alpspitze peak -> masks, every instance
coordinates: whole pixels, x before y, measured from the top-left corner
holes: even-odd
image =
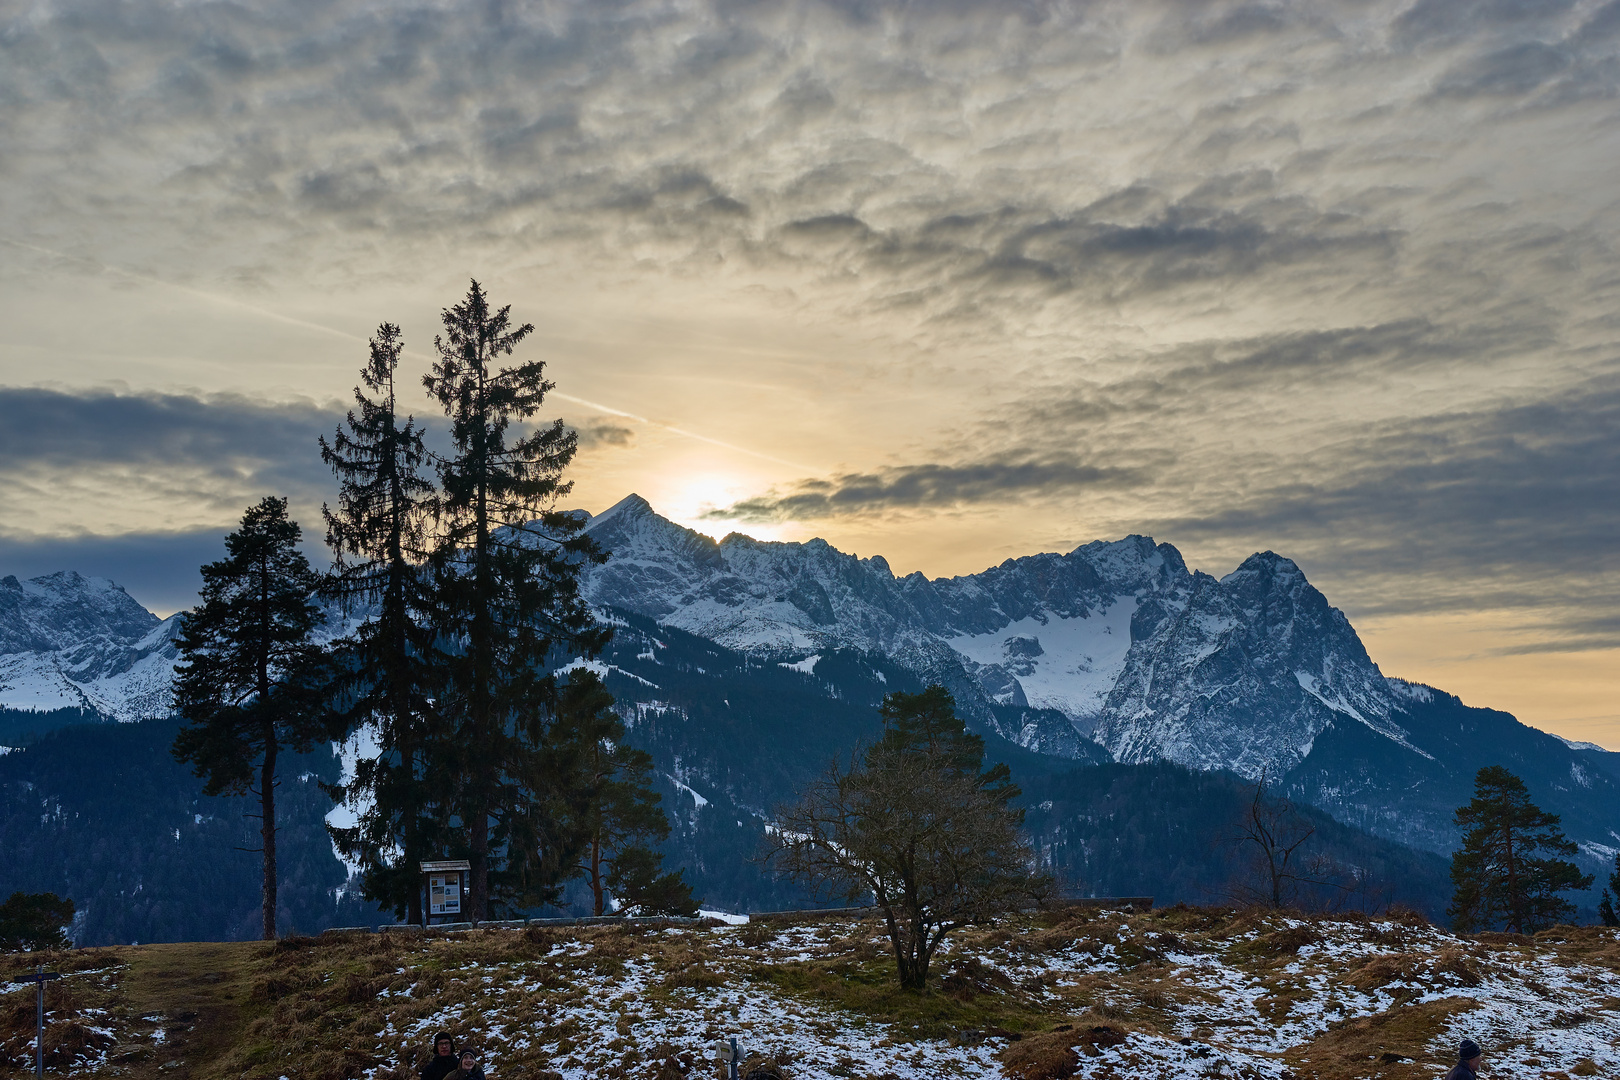
[[[649,502],[638,494],[632,492],[600,514],[590,518],[590,524],[593,528],[617,517],[636,517],[649,515],[658,516]]]

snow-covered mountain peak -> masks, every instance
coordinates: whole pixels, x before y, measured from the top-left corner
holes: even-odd
[[[898,579],[882,556],[855,557],[818,538],[803,542],[761,541],[736,532],[719,541],[665,518],[634,493],[586,522],[586,531],[611,557],[587,570],[582,592],[597,608],[623,608],[727,646],[791,662],[835,648],[877,652],[956,692],[966,713],[1029,745],[1055,745],[1051,724],[1094,739],[1123,761],[1168,758],[1191,766],[1231,768],[1249,775],[1298,763],[1327,724],[1356,722],[1405,745],[1400,719],[1419,693],[1385,680],[1343,614],[1331,606],[1293,561],[1272,552],[1257,552],[1221,580],[1189,569],[1177,548],[1140,534],[1006,560],[979,573],[932,579],[915,572]],[[0,705],[40,708],[77,705],[127,719],[165,708],[178,622],[160,623],[114,584],[67,572],[25,582],[0,580]]]
[[[62,571],[21,581],[13,575],[0,579],[0,654],[25,651],[48,651],[74,646],[92,638],[111,637],[120,640],[144,636],[160,619],[144,608],[121,587],[105,578],[86,577],[74,571]]]
[[[1084,561],[1096,569],[1100,576],[1118,582],[1137,581],[1148,582],[1161,580],[1167,576],[1185,578],[1187,571],[1186,563],[1178,550],[1168,543],[1156,544],[1151,537],[1134,534],[1117,541],[1093,541],[1075,548],[1067,557]]]
[[[1404,744],[1396,717],[1405,699],[1392,691],[1350,625],[1291,560],[1270,551],[1254,554],[1222,579],[1189,570],[1178,549],[1141,535],[1082,544],[1067,552],[1014,557],[978,573],[932,580],[917,572],[896,580],[885,559],[848,556],[823,540],[767,543],[734,533],[719,543],[660,517],[645,500],[632,497],[590,523],[590,531],[613,556],[590,574],[585,593],[598,605],[624,607],[739,649],[799,655],[842,646],[881,652],[968,695],[983,694],[982,717],[990,706],[1056,710],[1123,760],[1167,758],[1193,766],[1232,768],[1249,775],[1295,765],[1334,717],[1361,723]]]
[[[657,516],[650,503],[638,494],[631,493],[600,514],[589,518],[589,527],[595,528],[621,517],[630,518]]]
[[[24,581],[11,576],[0,580],[0,707],[40,710],[81,708],[126,721],[166,713],[170,705],[173,664],[177,654],[172,641],[180,617],[160,620],[113,582],[65,570]]]

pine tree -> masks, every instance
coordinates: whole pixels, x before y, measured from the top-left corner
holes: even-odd
[[[980,787],[1005,805],[1021,793],[1011,782],[1009,766],[1003,762],[983,770],[984,744],[981,736],[968,731],[956,712],[954,698],[944,686],[934,684],[917,693],[894,692],[886,694],[878,710],[885,727],[878,746],[892,753],[913,752],[927,754],[930,759],[947,765],[961,775],[971,776]]]
[[[1620,896],[1620,852],[1617,852],[1614,859],[1614,869],[1608,880],[1608,886],[1603,892],[1599,902],[1599,914],[1605,926],[1620,926],[1620,914],[1617,914],[1614,905],[1614,896]]]
[[[359,812],[354,827],[331,829],[335,843],[362,866],[364,896],[388,906],[414,924],[423,920],[418,864],[432,853],[436,797],[425,775],[423,756],[432,717],[433,632],[423,619],[426,509],[434,487],[420,472],[428,456],[413,417],[400,418],[395,378],[403,345],[398,326],[384,323],[370,343],[370,355],[354,393],[356,406],[330,441],[319,439],[322,456],[340,482],[337,510],[322,505],[335,566],[324,591],[369,616],[338,646],[336,692],[349,730],[372,729],[379,754],[360,759],[349,785],[331,789],[334,796]]]
[[[50,892],[29,894],[18,891],[13,893],[0,907],[0,952],[46,951],[72,948],[72,942],[64,931],[74,921],[75,903]]]
[[[576,516],[555,508],[573,486],[560,478],[576,451],[576,436],[560,420],[509,439],[511,425],[533,417],[554,385],[544,379],[541,361],[496,367],[534,328],[512,326],[509,305],[494,312],[476,280],[464,300],[441,314],[445,333],[434,340],[439,358],[423,383],[449,416],[454,453],[438,462],[441,493],[436,504],[438,535],[433,561],[437,630],[452,643],[438,707],[451,722],[434,752],[451,768],[456,822],[471,865],[469,907],[474,920],[489,917],[492,885],[508,900],[530,902],[550,890],[565,860],[535,847],[546,834],[545,810],[543,739],[554,708],[555,681],[545,669],[550,653],[561,648],[593,656],[609,638],[578,593],[578,577],[586,561],[603,559]]]
[[[320,701],[327,676],[322,650],[310,640],[323,615],[313,597],[321,580],[297,547],[301,529],[287,517],[287,499],[268,496],[244,514],[240,529],[226,537],[226,558],[203,566],[202,604],[186,614],[177,642],[182,662],[177,668],[175,705],[186,724],[172,748],[177,761],[192,763],[208,795],[253,793],[259,795],[263,865],[262,907],[264,940],[276,938],[277,888],[275,793],[277,758],[283,748],[306,753],[317,740],[331,735],[333,726]]]
[[[647,752],[625,745],[625,726],[613,708],[614,699],[593,671],[575,668],[561,691],[555,743],[562,752],[573,752],[577,819],[583,840],[577,871],[591,888],[594,915],[605,915],[609,896],[619,900],[624,909],[647,914],[692,915],[698,907],[680,872],[662,872],[660,855],[652,849],[652,843],[667,838],[671,827],[651,786],[652,758]]]
[[[1518,933],[1532,933],[1575,916],[1575,906],[1558,894],[1564,891],[1590,888],[1593,878],[1565,859],[1535,856],[1541,850],[1554,855],[1573,855],[1578,848],[1561,833],[1559,816],[1543,812],[1531,802],[1523,781],[1501,766],[1488,766],[1477,772],[1473,801],[1456,811],[1455,823],[1464,830],[1463,845],[1453,856],[1451,874],[1456,893],[1448,912],[1454,928],[1465,933],[1503,926]]]

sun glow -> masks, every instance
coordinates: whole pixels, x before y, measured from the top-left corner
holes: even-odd
[[[772,523],[743,522],[735,518],[711,516],[758,492],[760,488],[758,478],[718,472],[698,472],[676,479],[666,490],[662,505],[654,499],[654,508],[677,523],[718,540],[735,531],[762,540],[784,539],[784,526]]]

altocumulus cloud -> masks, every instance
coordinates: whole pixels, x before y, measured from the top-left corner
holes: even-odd
[[[1383,286],[1398,295],[1404,267],[1434,243],[1413,221],[1459,211],[1487,235],[1507,224],[1442,189],[1457,177],[1441,163],[1417,186],[1404,168],[1456,134],[1459,98],[1484,93],[1527,108],[1542,95],[1602,98],[1616,88],[1611,12],[1555,3],[1408,4],[952,3],[398,5],[137,6],[67,0],[10,17],[0,37],[9,183],[17,194],[6,228],[61,247],[91,210],[106,224],[160,223],[174,244],[141,256],[181,277],[272,281],[387,252],[392,266],[431,262],[448,239],[488,264],[521,263],[542,243],[600,267],[632,249],[645,273],[714,273],[734,282],[786,274],[808,308],[903,317],[914,336],[996,334],[1045,310],[1086,321],[1085,311],[1257,300],[1301,302],[1329,291]],[[1488,235],[1466,261],[1506,287],[1519,278]]]
[[[721,512],[767,521],[1040,501],[1118,529],[1329,557],[1361,576],[1345,589],[1366,610],[1568,600],[1567,640],[1613,641],[1598,607],[1620,594],[1612,547],[1620,263],[1612,203],[1613,103],[1620,94],[1620,0],[1312,0],[1269,2],[908,2],[487,4],[143,5],[62,0],[0,15],[0,142],[8,184],[0,230],[41,247],[138,264],[171,281],[264,291],[429,272],[449,251],[496,274],[546,258],[572,279],[656,288],[673,280],[719,297],[760,289],[798,319],[857,326],[909,373],[928,435],[902,422],[871,460],[785,486]],[[326,407],[93,393],[27,400],[56,422],[0,432],[12,492],[131,467],[169,478],[164,491],[223,507],[256,483],[312,497],[330,482],[303,448],[337,419]],[[582,427],[582,447],[628,446],[633,427]],[[1491,598],[1453,585],[1472,568],[1489,568]],[[14,282],[44,266],[18,257],[0,268]]]

